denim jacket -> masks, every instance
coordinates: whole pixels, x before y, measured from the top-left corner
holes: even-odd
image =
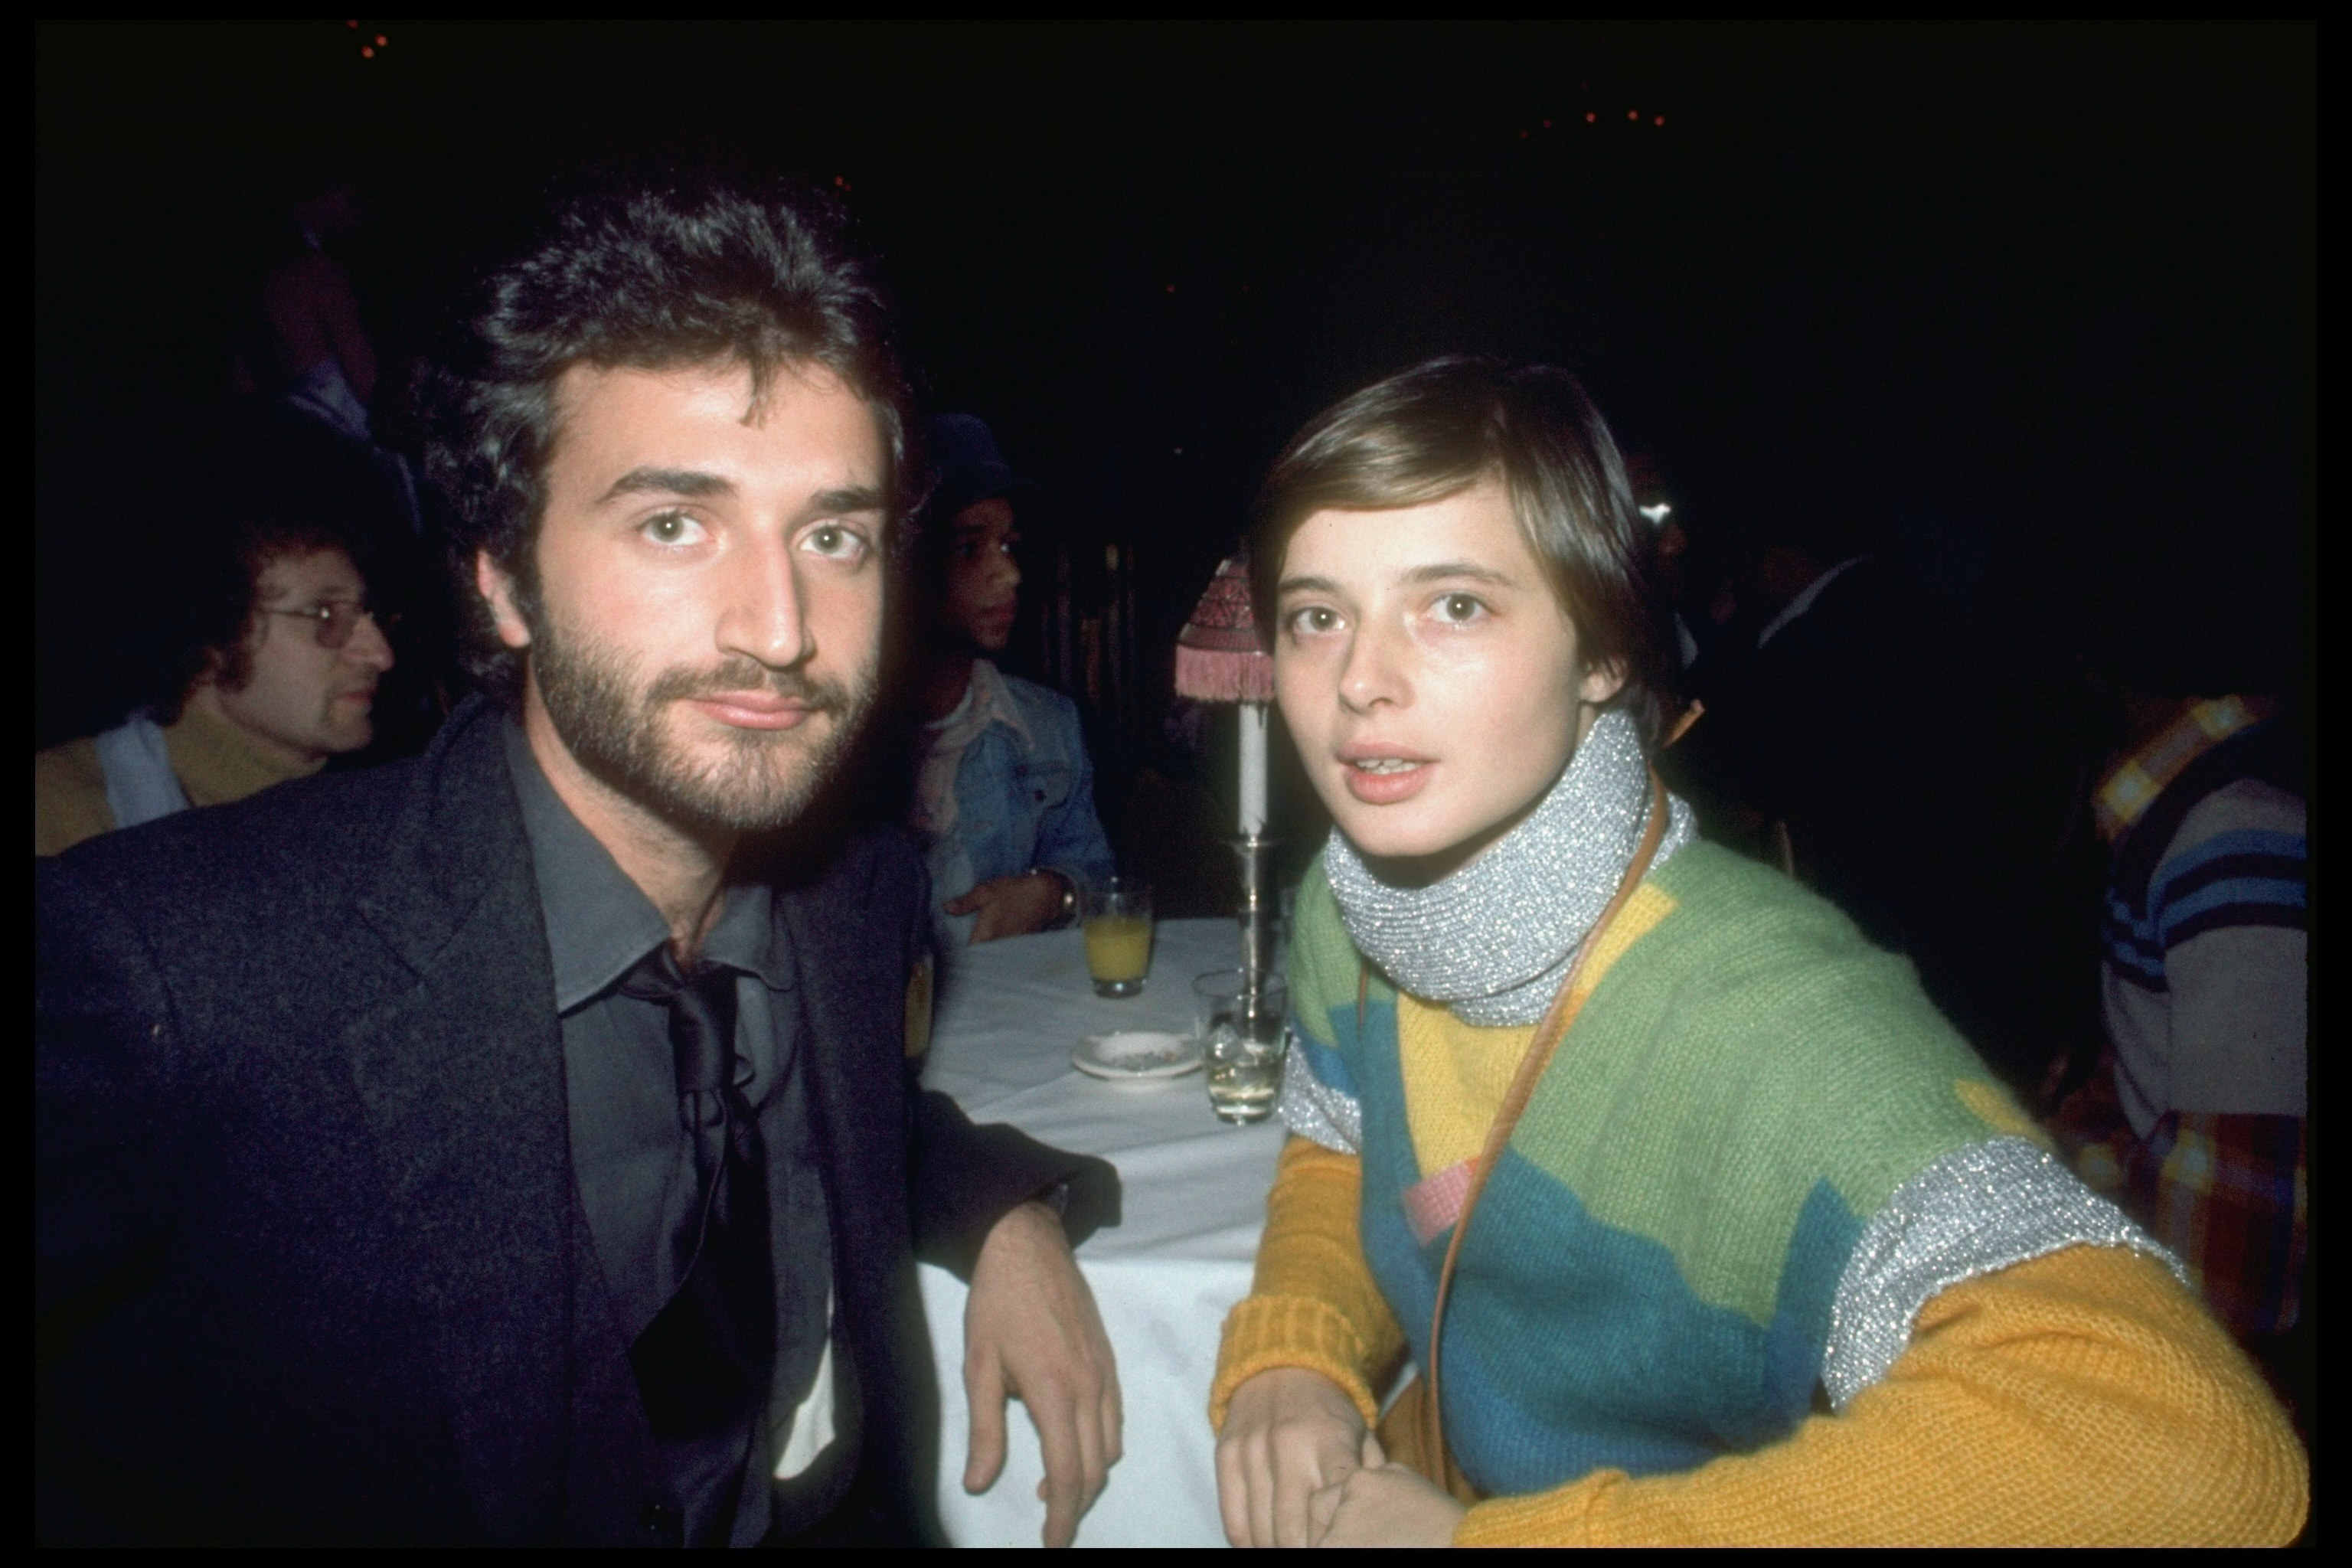
[[[943,840],[929,847],[935,919],[944,941],[965,946],[975,916],[947,916],[940,906],[986,880],[1045,868],[1068,876],[1082,895],[1114,873],[1114,858],[1094,806],[1092,770],[1075,703],[1056,691],[1018,678],[996,675],[1022,718],[1022,730],[1001,721],[992,722],[966,746],[955,777],[956,821]]]

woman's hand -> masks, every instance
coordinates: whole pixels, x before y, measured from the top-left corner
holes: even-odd
[[[1376,1438],[1364,1439],[1363,1464],[1310,1499],[1309,1514],[1318,1546],[1450,1547],[1455,1528],[1466,1511],[1459,1502],[1405,1465],[1384,1463]]]
[[[1344,1390],[1318,1372],[1292,1367],[1273,1369],[1250,1378],[1234,1392],[1215,1451],[1222,1517],[1229,1542],[1235,1546],[1306,1546],[1317,1543],[1309,1521],[1309,1500],[1316,1493],[1337,1486],[1360,1468],[1367,1432],[1360,1411]]]

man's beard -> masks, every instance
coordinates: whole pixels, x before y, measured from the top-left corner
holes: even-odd
[[[530,670],[554,729],[582,766],[606,784],[666,819],[690,829],[753,833],[782,827],[804,812],[848,753],[876,699],[876,671],[869,664],[849,687],[739,658],[705,670],[674,667],[645,684],[634,661],[616,650],[560,630],[551,616],[531,629]],[[764,731],[719,726],[728,750],[716,763],[696,763],[674,744],[664,725],[667,713],[682,700],[762,691],[809,705],[810,715],[792,730]]]

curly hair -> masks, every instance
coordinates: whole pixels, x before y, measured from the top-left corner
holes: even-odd
[[[189,690],[206,679],[225,691],[238,691],[251,681],[259,579],[273,563],[286,558],[331,551],[349,555],[366,581],[373,581],[373,562],[357,531],[331,510],[303,510],[274,500],[251,500],[207,525],[199,524],[176,552],[169,622],[174,647],[165,684],[158,684],[152,704],[167,721],[177,719]]]
[[[888,314],[867,258],[851,242],[846,216],[831,195],[797,182],[755,191],[716,181],[678,180],[596,192],[559,203],[536,241],[485,276],[461,333],[418,371],[417,404],[426,435],[425,469],[454,511],[446,534],[457,602],[468,607],[468,670],[509,700],[521,689],[522,658],[500,643],[475,583],[474,560],[481,552],[509,576],[527,616],[539,609],[534,548],[546,501],[545,467],[558,434],[557,382],[574,364],[654,370],[732,361],[750,368],[756,405],[780,369],[818,363],[840,377],[873,407],[888,454],[894,554],[902,550],[903,521],[911,505],[909,390],[891,340]]]
[[[1624,686],[1608,706],[1628,711],[1648,749],[1655,746],[1680,709],[1672,683],[1670,609],[1661,584],[1654,532],[1642,525],[1619,448],[1602,416],[1570,372],[1480,356],[1454,355],[1429,360],[1353,394],[1311,419],[1276,458],[1258,495],[1251,547],[1253,593],[1258,623],[1270,638],[1283,556],[1297,528],[1318,510],[1385,510],[1433,503],[1492,477],[1507,490],[1523,536],[1544,569],[1591,664],[1620,668]]]

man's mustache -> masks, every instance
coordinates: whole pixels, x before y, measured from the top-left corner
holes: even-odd
[[[711,669],[672,668],[656,679],[647,690],[646,701],[650,706],[677,700],[727,697],[758,692],[840,717],[851,705],[846,689],[835,682],[814,679],[799,670],[772,668],[747,659],[730,662]]]

